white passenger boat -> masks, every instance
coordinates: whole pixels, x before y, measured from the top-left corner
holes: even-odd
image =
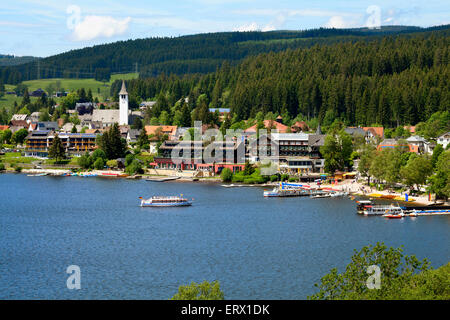
[[[141,199],[141,207],[171,207],[190,206],[192,205],[192,201],[182,197],[182,195],[180,196],[154,196],[148,199],[144,199],[141,197],[138,198]]]
[[[364,215],[379,215],[383,216],[388,215],[396,216],[403,215],[404,213],[402,208],[398,206],[390,205],[391,206],[381,205],[372,205],[370,206],[365,206],[364,209]]]
[[[277,187],[270,191],[265,190],[264,193],[264,197],[289,197],[302,196],[306,196],[309,194],[307,190],[290,188],[282,189]]]

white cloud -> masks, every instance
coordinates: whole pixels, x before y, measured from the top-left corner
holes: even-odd
[[[72,39],[75,41],[87,41],[99,38],[110,38],[114,36],[123,34],[128,29],[129,23],[132,19],[129,17],[121,20],[108,16],[98,16],[92,15],[90,16],[86,16],[84,20],[75,25],[72,35]]]
[[[243,25],[233,29],[233,31],[245,32],[248,31],[260,31],[261,29],[256,22],[251,22],[253,23]]]
[[[343,28],[350,28],[355,26],[356,25],[352,22],[344,20],[345,19],[341,16],[332,16],[324,26],[328,28],[338,28],[336,29]]]

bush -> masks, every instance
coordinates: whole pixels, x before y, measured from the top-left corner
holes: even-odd
[[[102,170],[104,167],[104,162],[102,158],[97,158],[94,163],[94,168],[98,170]]]
[[[106,166],[110,168],[115,168],[119,165],[118,164],[117,160],[109,160],[106,162]]]
[[[298,178],[294,177],[291,177],[287,180],[290,182],[298,182],[299,181]]]
[[[227,168],[224,168],[221,173],[221,175],[220,175],[223,182],[231,182],[233,178],[233,174],[231,170]]]
[[[4,171],[5,169],[5,167],[3,163],[0,163],[0,171]]]
[[[144,173],[141,163],[139,160],[136,159],[132,161],[130,165],[126,167],[125,172],[130,175],[139,174],[140,174]]]
[[[92,163],[91,160],[91,159],[88,154],[85,154],[77,159],[77,162],[80,167],[84,169],[88,169],[90,168]]]
[[[240,172],[239,172],[233,175],[232,180],[233,183],[238,182],[243,182],[244,180],[244,175],[242,171]]]
[[[22,167],[21,166],[17,166],[16,168],[15,166],[15,170],[18,174],[19,173],[22,171]]]
[[[281,181],[287,181],[289,179],[289,175],[287,174],[282,174],[281,177]]]
[[[203,283],[199,284],[192,282],[191,285],[183,286],[179,286],[178,293],[173,296],[171,300],[224,300],[224,293],[220,289],[220,285],[218,281],[214,281],[210,283],[211,282],[204,281]]]
[[[271,176],[270,177],[270,181],[273,182],[279,181],[279,176],[277,175],[273,175]]]

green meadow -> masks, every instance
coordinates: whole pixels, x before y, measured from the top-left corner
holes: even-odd
[[[110,97],[110,88],[112,83],[116,80],[128,80],[138,78],[138,73],[128,73],[126,74],[117,74],[111,75],[110,81],[105,83],[91,79],[73,79],[69,78],[59,79],[55,78],[49,79],[43,79],[26,81],[22,82],[28,87],[29,92],[33,91],[39,88],[45,90],[50,84],[57,85],[55,84],[60,81],[60,85],[65,91],[72,92],[84,87],[87,92],[90,88],[94,98],[97,97],[101,102]],[[23,97],[17,97],[14,95],[5,95],[0,98],[0,108],[4,107],[8,107],[14,104],[14,101],[20,103]],[[5,87],[6,91],[14,91],[15,85],[7,85]],[[31,97],[32,101],[37,98]],[[60,99],[54,99],[58,102]]]

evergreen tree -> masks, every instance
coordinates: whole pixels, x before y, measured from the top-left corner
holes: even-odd
[[[49,158],[55,159],[57,163],[61,161],[61,160],[65,158],[65,150],[61,140],[57,134],[56,133],[53,140],[48,152],[49,156]]]

